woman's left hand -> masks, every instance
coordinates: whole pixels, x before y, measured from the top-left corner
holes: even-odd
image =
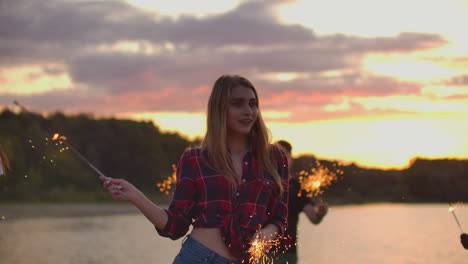
[[[249,249],[249,252],[255,251],[268,252],[270,251],[274,244],[274,242],[277,238],[278,234],[278,228],[275,224],[270,224],[257,231],[254,235],[251,246],[251,249]]]

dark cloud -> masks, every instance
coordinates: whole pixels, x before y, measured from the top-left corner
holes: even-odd
[[[266,108],[282,108],[290,103],[275,99],[286,92],[291,96],[307,98],[299,102],[306,109],[310,109],[317,101],[307,99],[318,95],[323,104],[329,102],[336,96],[351,94],[363,96],[418,93],[420,86],[410,83],[402,83],[390,78],[364,75],[359,72],[360,57],[370,52],[409,52],[441,46],[446,42],[437,34],[415,33],[402,33],[394,37],[365,38],[340,34],[319,37],[310,29],[303,26],[279,23],[273,11],[273,6],[288,1],[245,1],[236,8],[228,12],[199,18],[185,15],[175,18],[155,13],[146,12],[120,1],[36,1],[16,0],[0,2],[0,67],[34,64],[43,65],[43,74],[52,75],[68,73],[78,88],[54,91],[36,95],[21,96],[21,99],[39,109],[49,110],[53,108],[111,113],[124,110],[129,112],[138,111],[203,111],[211,84],[222,73],[237,73],[250,77],[262,92]],[[288,82],[267,81],[258,76],[278,72],[298,72],[307,77]],[[110,47],[120,41],[141,43],[139,49],[153,52],[125,52],[101,48]],[[324,77],[323,72],[351,70],[358,73],[348,74],[338,77]],[[3,94],[0,104],[5,104],[13,98]]]
[[[260,80],[257,85],[267,93],[277,93],[285,90],[290,91],[295,91],[310,96],[318,95],[335,96],[383,96],[395,94],[401,94],[405,95],[416,94],[420,93],[421,84],[413,82],[407,82],[399,81],[390,77],[376,76],[357,72],[331,77],[325,77],[314,75],[307,78],[284,82]]]
[[[452,78],[451,79],[444,82],[446,85],[463,86],[468,86],[468,74],[466,74],[462,75],[456,76]]]

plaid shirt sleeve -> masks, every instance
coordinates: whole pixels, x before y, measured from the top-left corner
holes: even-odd
[[[174,240],[178,239],[186,234],[192,221],[191,212],[196,202],[196,192],[195,181],[196,171],[192,163],[194,161],[191,157],[191,150],[187,150],[181,157],[179,160],[176,172],[176,177],[177,177],[175,190],[173,199],[168,209],[165,210],[168,216],[168,221],[163,229],[156,228],[157,231],[161,236],[168,237]]]
[[[274,158],[277,164],[278,172],[281,178],[284,192],[283,191],[282,197],[278,195],[277,199],[273,199],[269,206],[271,209],[272,216],[266,224],[273,224],[277,225],[279,230],[278,235],[283,236],[285,231],[287,227],[288,209],[289,189],[289,171],[287,158],[285,154],[281,150],[276,147],[273,147]]]

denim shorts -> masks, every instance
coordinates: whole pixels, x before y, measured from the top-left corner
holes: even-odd
[[[239,261],[230,260],[220,255],[213,251],[194,239],[188,236],[184,240],[181,250],[175,258],[173,264],[196,264],[200,263],[207,264],[239,264]]]

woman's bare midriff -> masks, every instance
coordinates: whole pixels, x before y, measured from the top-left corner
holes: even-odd
[[[229,253],[228,249],[224,243],[219,228],[194,228],[191,233],[190,236],[194,239],[201,243],[205,246],[222,256],[231,260],[235,260],[235,258]]]

